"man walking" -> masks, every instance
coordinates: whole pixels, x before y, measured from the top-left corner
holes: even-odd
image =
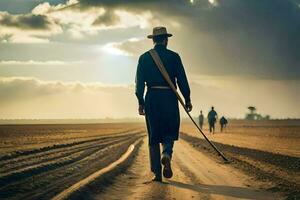
[[[202,129],[204,121],[204,117],[202,113],[202,109],[200,112],[199,119],[199,125],[202,131]]]
[[[214,109],[214,107],[211,107],[211,111],[209,112],[207,117],[208,119],[210,134],[211,132],[214,133],[215,131],[215,126],[217,115],[217,113]]]
[[[153,181],[162,181],[162,168],[161,163],[163,166],[163,174],[165,178],[171,178],[173,174],[171,166],[171,161],[173,150],[174,141],[178,140],[180,120],[178,101],[176,96],[162,76],[150,54],[149,50],[139,57],[136,76],[136,95],[138,99],[139,106],[138,110],[140,115],[145,115],[148,134],[151,170],[154,174]],[[167,49],[168,39],[173,34],[167,33],[166,27],[155,27],[153,30],[153,34],[148,36],[148,38],[152,39],[154,44],[154,49],[158,54],[162,61],[169,75],[172,82],[176,87],[176,82],[185,100],[186,107],[188,111],[192,111],[192,106],[190,96],[190,90],[184,68],[179,55],[171,50]],[[145,83],[147,87],[147,92],[144,100],[144,95]],[[160,153],[160,144],[162,144],[162,157]]]
[[[228,123],[227,119],[223,116],[221,117],[219,123],[220,121],[221,133],[226,127],[226,126]]]

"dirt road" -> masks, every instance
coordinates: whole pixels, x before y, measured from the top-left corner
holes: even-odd
[[[114,180],[113,184],[100,193],[96,194],[92,194],[92,199],[145,199],[220,199],[283,199],[277,194],[271,193],[266,191],[258,190],[259,184],[252,181],[249,177],[234,169],[228,164],[218,163],[195,149],[185,141],[181,140],[176,143],[173,161],[173,167],[174,175],[172,179],[166,180],[162,183],[147,182],[151,177],[148,164],[148,153],[146,141],[142,145],[133,163],[125,173],[119,176]]]

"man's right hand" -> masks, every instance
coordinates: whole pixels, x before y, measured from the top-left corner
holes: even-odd
[[[139,115],[145,115],[145,109],[143,105],[139,105],[138,111],[139,113]]]
[[[190,112],[191,112],[193,107],[191,102],[188,102],[188,104],[187,102],[185,106],[187,111]]]

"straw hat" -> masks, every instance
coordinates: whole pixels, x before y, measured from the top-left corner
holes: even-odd
[[[169,33],[167,33],[167,31],[166,27],[154,27],[153,30],[153,34],[151,35],[149,35],[146,37],[151,39],[156,36],[167,35],[165,36],[170,37],[173,35]]]

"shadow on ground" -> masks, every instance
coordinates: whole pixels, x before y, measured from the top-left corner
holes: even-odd
[[[253,194],[257,193],[259,191],[250,188],[242,187],[227,186],[221,185],[214,185],[200,184],[194,185],[170,180],[169,183],[170,185],[181,188],[186,189],[192,190],[200,193],[203,194],[203,193],[208,194],[213,194],[227,196],[244,199],[251,199],[253,198]]]

